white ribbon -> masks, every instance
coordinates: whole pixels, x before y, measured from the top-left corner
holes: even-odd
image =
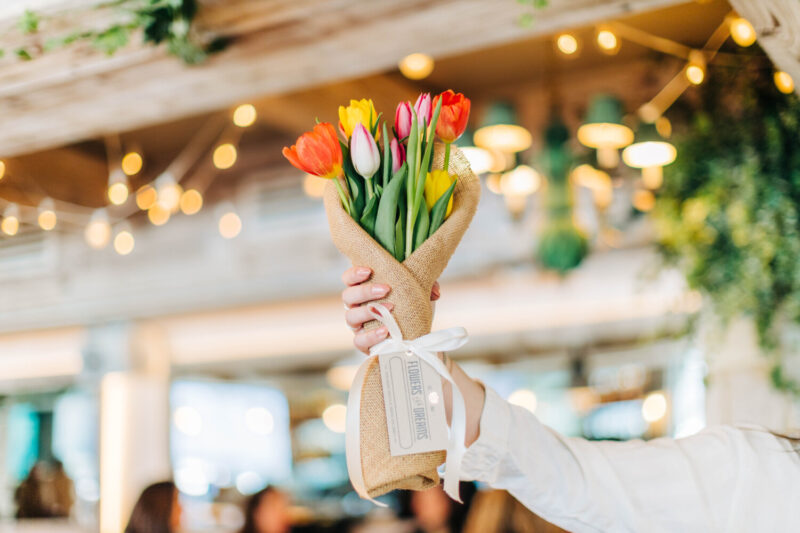
[[[444,474],[444,490],[453,499],[460,502],[459,490],[461,462],[466,449],[464,444],[466,432],[466,410],[463,396],[449,371],[436,354],[441,351],[452,351],[464,345],[468,339],[467,331],[461,327],[456,327],[431,333],[413,340],[404,340],[399,327],[393,316],[382,304],[372,304],[368,309],[375,320],[379,321],[388,329],[389,337],[371,348],[369,358],[359,367],[349,394],[347,410],[346,455],[348,470],[352,485],[359,496],[381,506],[385,506],[369,497],[365,485],[361,463],[360,444],[360,408],[363,384],[367,368],[374,359],[380,355],[400,353],[416,355],[431,367],[452,386],[452,415]]]

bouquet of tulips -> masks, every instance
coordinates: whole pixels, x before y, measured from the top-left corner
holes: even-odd
[[[344,210],[371,236],[399,261],[406,259],[431,235],[437,231],[452,210],[456,177],[448,173],[451,145],[465,132],[470,110],[470,100],[449,90],[432,98],[429,93],[420,94],[413,108],[408,101],[397,105],[391,139],[386,123],[375,109],[371,99],[351,100],[350,105],[339,107],[339,140],[332,123],[318,123],[312,131],[303,134],[291,148],[285,147],[282,154],[297,168],[315,176],[333,180]],[[444,163],[441,169],[432,169],[434,144],[437,136],[444,144]]]
[[[333,241],[354,265],[371,267],[373,281],[388,284],[392,289],[387,298],[393,305],[391,316],[405,340],[414,340],[431,332],[433,313],[430,298],[432,286],[441,274],[473,217],[480,195],[480,184],[463,155],[452,145],[465,131],[470,109],[470,100],[450,90],[431,98],[430,94],[421,94],[413,106],[408,101],[397,105],[392,132],[369,100],[352,100],[349,106],[339,108],[339,136],[331,123],[319,123],[299,137],[295,145],[283,149],[284,156],[296,167],[304,172],[330,180],[324,199]],[[364,497],[374,497],[397,488],[423,490],[439,482],[437,468],[445,459],[446,451],[438,451],[391,456],[383,391],[377,356],[366,360],[351,390],[349,412],[359,413],[353,426],[349,415],[347,429],[348,467],[355,489]],[[374,321],[364,328],[378,327]]]

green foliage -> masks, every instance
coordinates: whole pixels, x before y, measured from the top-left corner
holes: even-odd
[[[540,236],[537,253],[541,263],[545,268],[557,271],[562,275],[580,265],[588,252],[588,242],[584,234],[574,225],[570,219],[563,219],[549,223]]]
[[[536,20],[535,15],[533,11],[545,8],[549,5],[549,0],[517,0],[517,3],[530,8],[532,11],[527,11],[521,14],[518,19],[518,24],[523,27],[531,27]]]
[[[664,186],[659,195],[654,213],[663,255],[683,268],[691,286],[709,295],[718,313],[725,319],[740,315],[754,317],[763,349],[769,351],[777,347],[777,325],[782,319],[800,321],[800,152],[800,102],[795,95],[784,95],[777,91],[771,79],[771,69],[765,69],[761,57],[752,55],[737,66],[719,67],[709,71],[709,81],[695,103],[683,104],[689,126],[677,139],[678,159],[666,169]],[[791,389],[778,371],[772,379],[784,389]]]
[[[18,26],[21,32],[25,34],[32,34],[38,32],[39,22],[40,20],[37,14],[29,10],[25,10],[25,11],[18,22]]]

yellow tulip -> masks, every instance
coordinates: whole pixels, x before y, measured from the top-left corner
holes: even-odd
[[[428,173],[425,183],[424,194],[426,203],[429,211],[432,209],[436,202],[447,190],[455,180],[444,170],[434,170]],[[453,197],[451,194],[446,211],[445,218],[449,216],[452,210],[453,201]]]
[[[378,117],[371,99],[362,99],[360,100],[351,100],[349,107],[339,106],[339,124],[340,128],[349,140],[357,124],[361,123],[371,132],[378,120]],[[376,140],[379,134],[376,130]]]

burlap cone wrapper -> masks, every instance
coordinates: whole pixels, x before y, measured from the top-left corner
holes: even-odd
[[[354,266],[369,266],[373,272],[372,281],[390,285],[393,289],[385,300],[394,303],[393,314],[406,340],[411,340],[431,332],[433,313],[430,296],[433,285],[442,273],[469,225],[477,208],[480,195],[480,182],[461,152],[452,147],[449,169],[450,173],[457,176],[452,212],[439,229],[401,264],[359,226],[345,211],[333,183],[327,184],[324,200],[333,242],[341,252],[349,258]],[[360,445],[363,476],[368,495],[373,498],[396,489],[424,490],[439,483],[437,467],[445,461],[445,451],[391,457],[380,373],[376,358],[367,370],[363,387],[360,410]],[[435,145],[432,169],[442,168],[444,147]],[[373,321],[366,328],[377,327]]]

